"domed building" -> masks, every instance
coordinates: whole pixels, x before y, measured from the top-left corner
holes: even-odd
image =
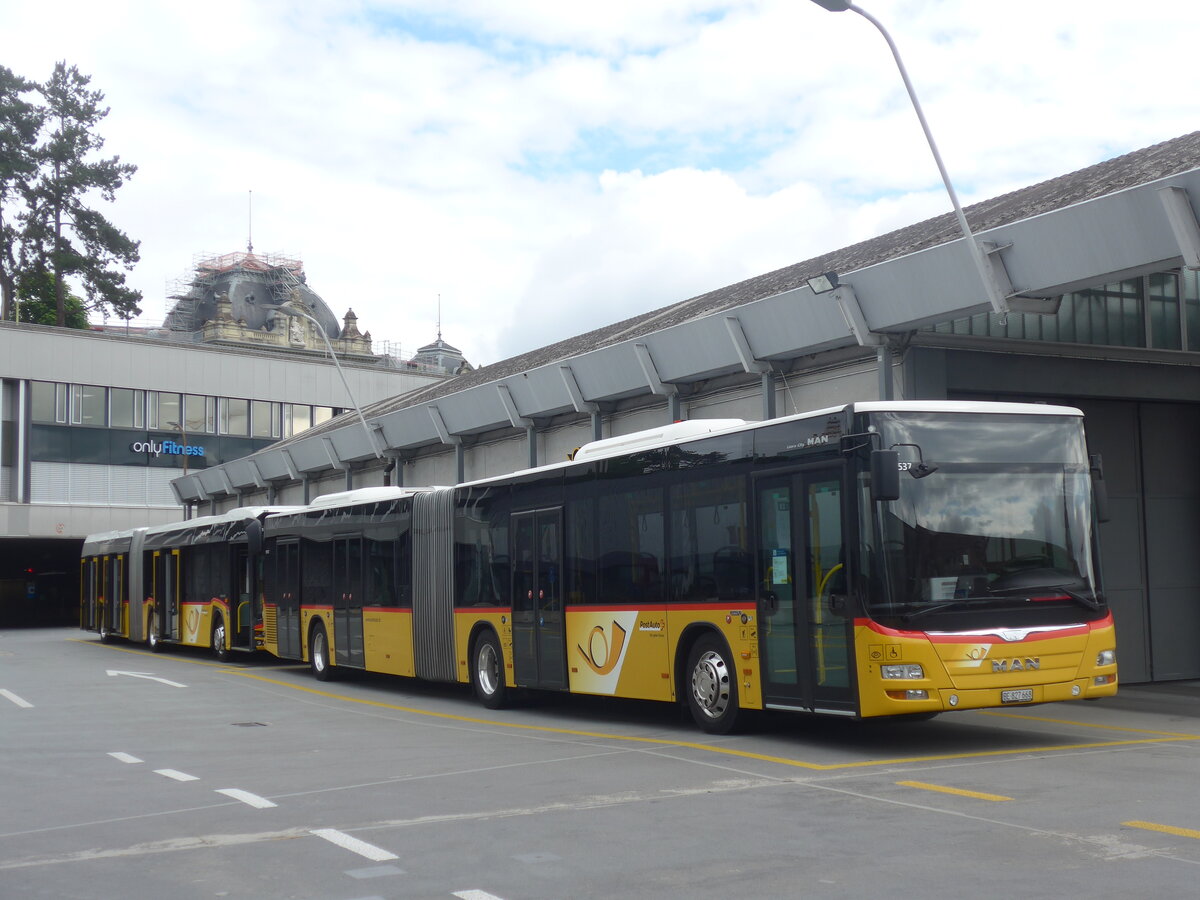
[[[411,360],[422,369],[455,375],[473,371],[473,367],[465,358],[461,351],[444,341],[439,330],[437,340],[420,348]]]
[[[193,276],[185,291],[172,297],[176,302],[165,318],[164,329],[172,336],[203,343],[268,346],[279,349],[325,351],[324,341],[310,320],[287,310],[284,304],[317,320],[339,356],[375,362],[370,333],[360,333],[353,310],[348,310],[340,325],[334,312],[306,282],[301,260],[249,251],[199,259],[195,264]]]

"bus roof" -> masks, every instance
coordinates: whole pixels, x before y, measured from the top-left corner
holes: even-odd
[[[481,485],[529,474],[546,473],[582,462],[608,458],[642,450],[669,447],[706,437],[735,433],[802,420],[843,413],[900,412],[918,412],[1058,415],[1082,417],[1083,413],[1078,408],[1037,403],[941,400],[894,400],[890,401],[862,401],[817,409],[761,421],[734,419],[689,420],[591,442],[580,447],[570,459],[462,483],[467,486]]]
[[[304,508],[296,506],[252,506],[235,508],[217,515],[193,518],[156,526],[145,529],[147,535],[157,535],[194,528],[198,528],[253,519],[265,514],[288,512]]]
[[[306,507],[294,507],[281,510],[285,512],[320,509],[383,502],[411,497],[418,493],[429,491],[432,487],[408,487],[388,486],[386,487],[370,487],[321,495],[314,499]]]

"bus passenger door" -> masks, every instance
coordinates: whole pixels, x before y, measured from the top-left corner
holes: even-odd
[[[254,651],[253,625],[256,619],[256,601],[253,593],[254,583],[251,571],[251,562],[247,545],[236,544],[231,547],[233,560],[230,604],[232,620],[230,624],[232,647]]]
[[[335,539],[333,551],[333,600],[334,650],[336,664],[362,668],[364,664],[362,606],[362,541],[358,536]]]
[[[565,647],[565,621],[562,584],[562,508],[557,507],[513,515],[510,530],[512,545],[513,662],[516,681],[519,685],[547,689],[562,689],[566,687]]]
[[[152,592],[155,602],[155,616],[157,633],[160,638],[176,641],[180,639],[179,629],[180,613],[178,599],[178,550],[155,551],[153,555],[153,583]]]
[[[758,597],[760,651],[765,703],[782,706],[834,711],[854,709],[850,667],[850,622],[832,610],[831,596],[845,592],[841,468],[828,467],[760,479],[756,483],[759,558]]]
[[[301,659],[299,587],[300,583],[300,545],[298,540],[278,541],[275,548],[276,588],[275,600],[277,612],[276,624],[278,653],[281,658]]]

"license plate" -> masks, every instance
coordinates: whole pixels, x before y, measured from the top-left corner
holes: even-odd
[[[1001,699],[1002,703],[1008,703],[1031,702],[1033,699],[1033,689],[1018,689],[1016,690],[1005,690],[1001,692]]]

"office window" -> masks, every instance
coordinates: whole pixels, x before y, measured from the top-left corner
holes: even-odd
[[[30,383],[31,405],[31,414],[33,422],[63,424],[67,423],[67,385],[63,383],[56,383],[35,381]]]
[[[250,405],[248,400],[232,398],[220,398],[219,402],[220,422],[220,433],[238,436],[249,436],[249,411]]]
[[[303,432],[312,426],[312,414],[310,406],[298,404],[284,404],[284,436],[290,437]]]
[[[128,389],[112,388],[109,392],[109,423],[111,427],[134,428],[145,428],[145,391]]]
[[[158,392],[148,392],[147,398],[148,404],[148,427],[152,429],[179,431],[181,422],[180,395],[176,393]]]
[[[252,436],[262,438],[280,438],[280,410],[281,404],[273,402],[256,400],[251,402],[251,418]]]
[[[312,406],[313,414],[312,425],[315,426],[327,421],[333,417],[335,412],[333,408],[324,406]]]
[[[184,424],[188,434],[201,433],[214,433],[216,429],[216,398],[198,395],[186,394],[184,398]]]
[[[72,424],[101,427],[105,425],[105,411],[106,389],[98,386],[73,384],[69,387],[71,392],[70,413]]]

